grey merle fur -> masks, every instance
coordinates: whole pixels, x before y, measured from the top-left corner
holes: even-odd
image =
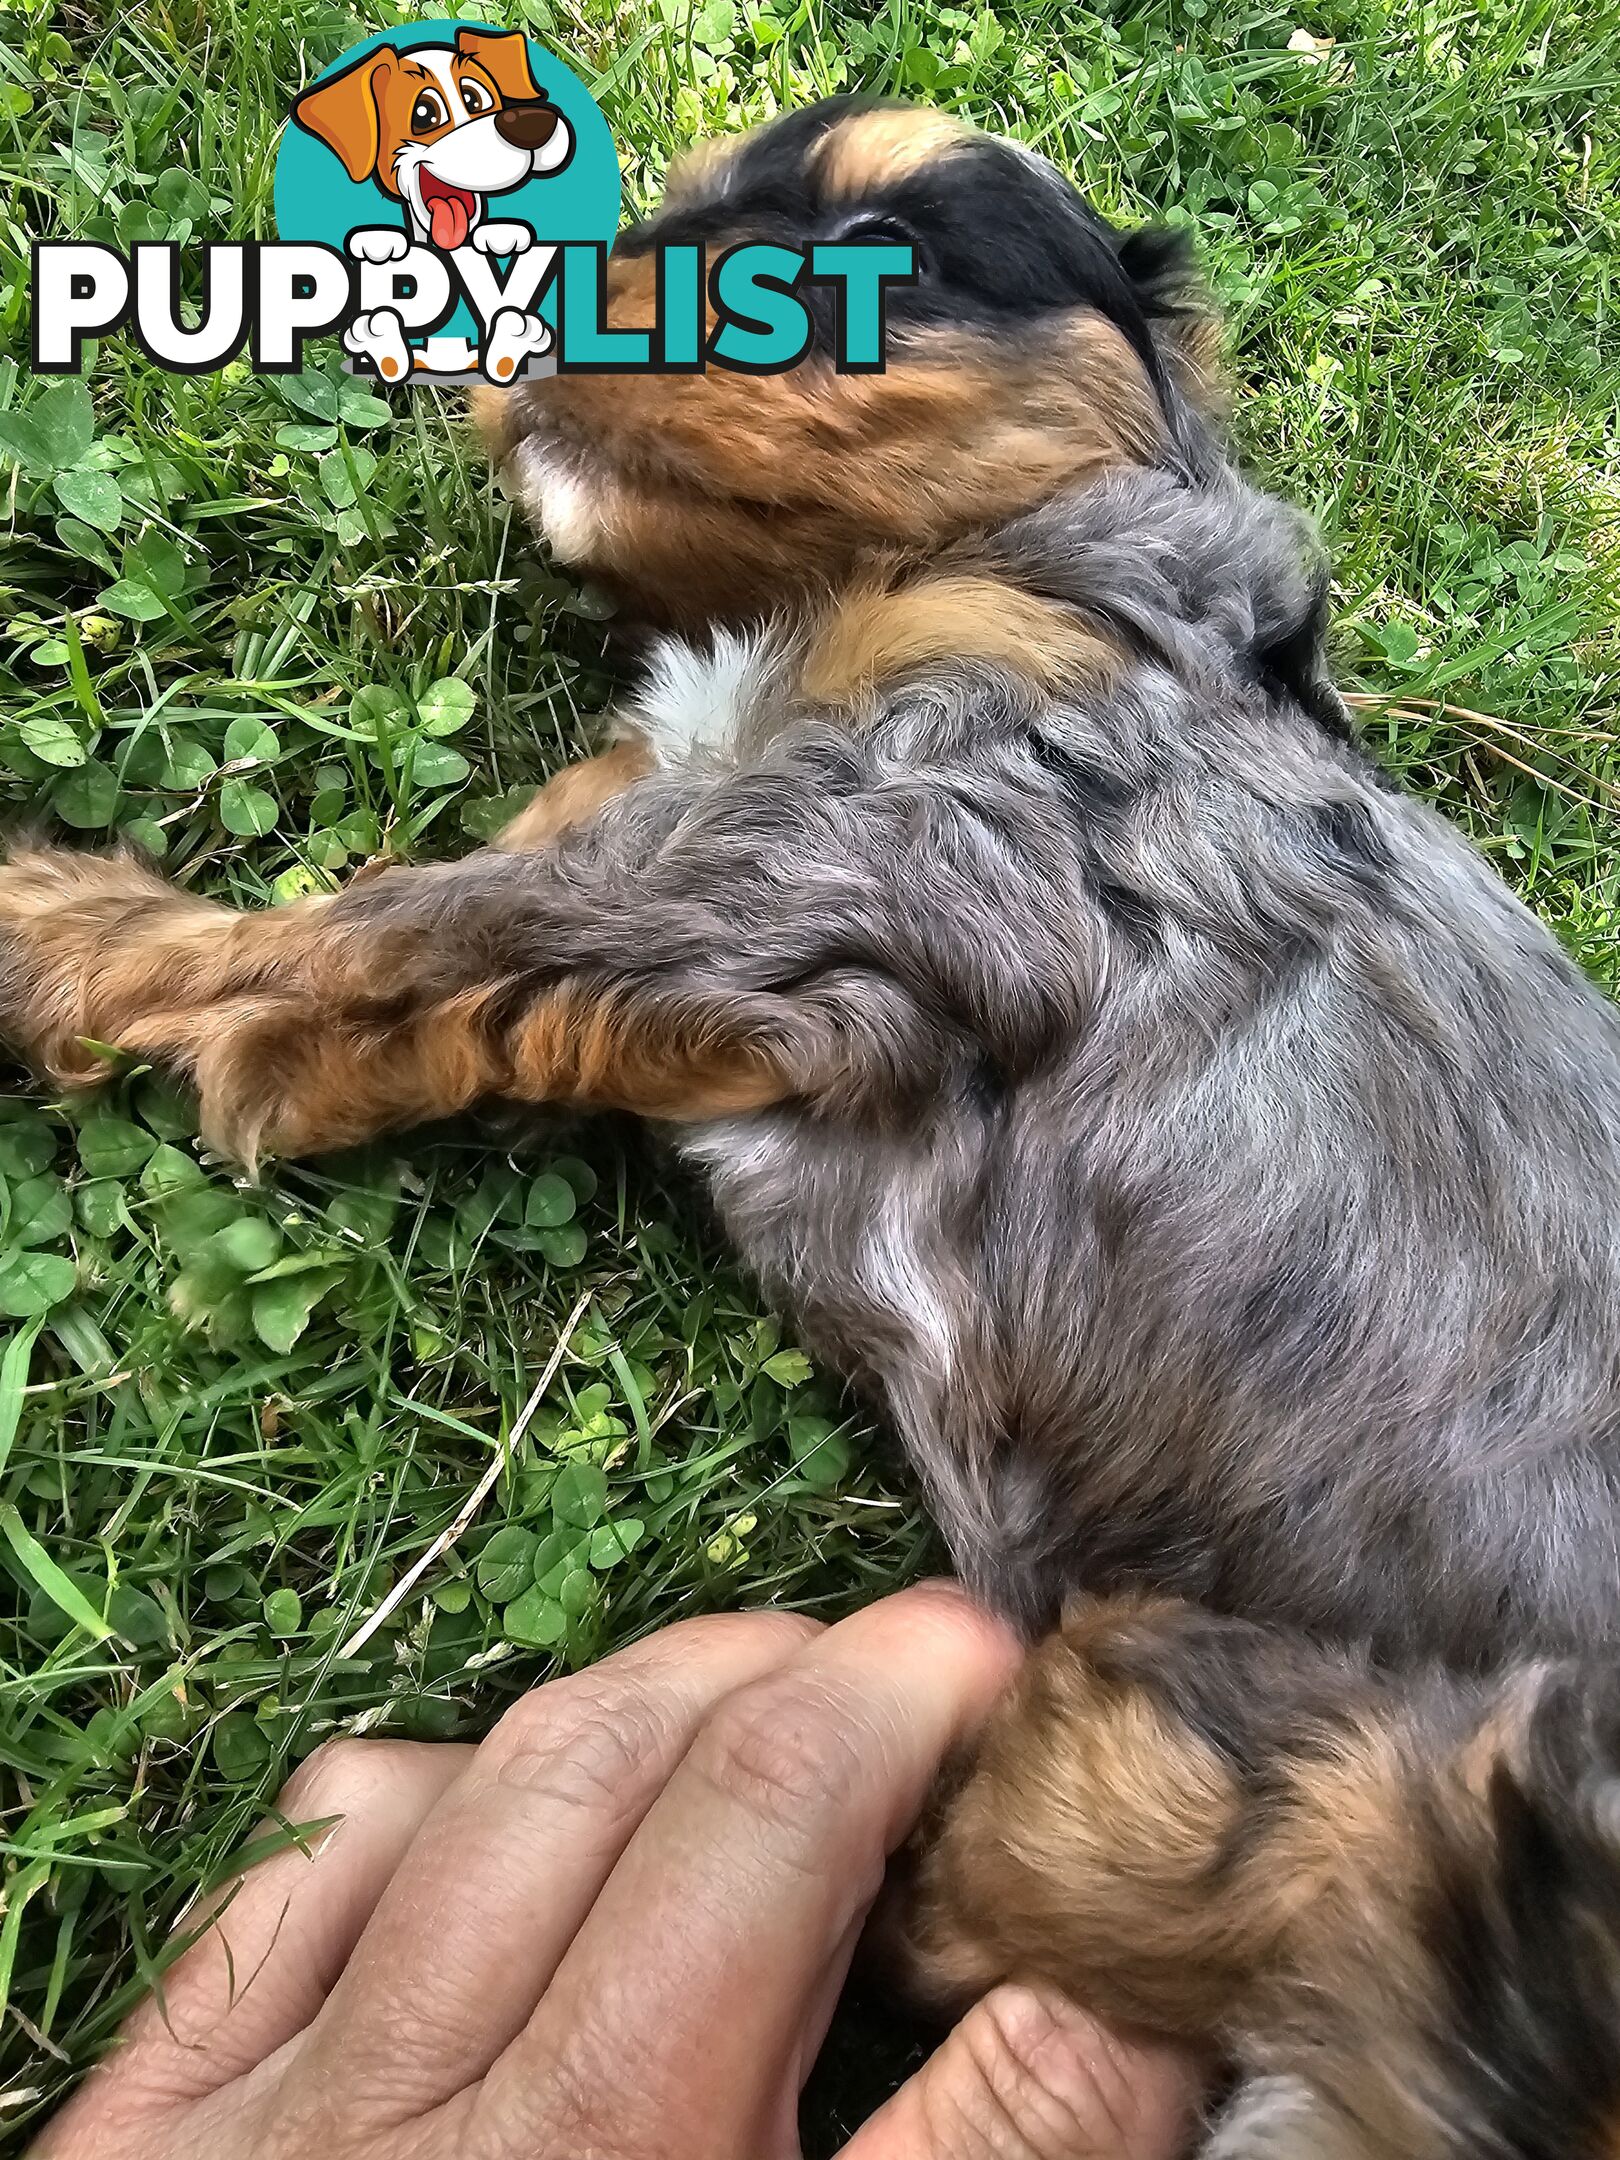
[[[993,559],[1127,640],[1133,660],[1113,686],[1050,699],[988,670],[903,689],[857,730],[764,703],[736,760],[650,777],[543,858],[491,856],[352,893],[357,918],[442,910],[468,979],[499,972],[518,996],[564,976],[620,985],[695,1026],[722,1007],[785,1056],[803,1086],[792,1106],[683,1133],[741,1250],[821,1352],[880,1391],[971,1588],[1033,1627],[1052,1618],[1065,1591],[1151,1584],[1223,1609],[1465,1665],[1613,1640],[1620,1611],[1620,1023],[1463,836],[1256,673],[1251,656],[1314,604],[1316,555],[1299,520],[1226,473],[1197,487],[1172,470],[1115,476],[996,535]]]
[[[1423,1981],[1396,2052],[1351,1891],[1312,1987],[1309,2040],[1210,2027],[1256,2073],[1208,2148],[1212,2160],[1590,2160],[1619,2151],[1620,1739],[1611,1669],[1620,1612],[1620,1020],[1459,832],[1390,785],[1354,745],[1325,663],[1326,569],[1305,521],[1244,484],[1196,408],[1178,336],[1186,269],[1176,242],[1115,232],[1037,158],[979,141],[877,187],[857,214],[918,239],[924,275],[896,301],[899,345],[946,327],[982,350],[1022,355],[1090,310],[1140,357],[1164,418],[1163,445],[937,557],[1072,610],[1118,661],[1054,693],[1016,665],[936,664],[890,685],[860,714],[808,704],[795,685],[804,593],[769,636],[729,744],[648,776],[546,850],[380,874],[331,905],[331,939],[397,925],[427,934],[402,1004],[498,985],[488,1023],[501,1028],[559,983],[610,998],[671,1039],[755,1044],[790,1083],[781,1107],[675,1129],[744,1256],[824,1358],[871,1388],[901,1438],[968,1586],[1034,1631],[1073,1594],[1169,1593],[1202,1608],[1207,1638],[1172,1627],[1148,1657],[1181,1743],[1229,1765],[1250,1797],[1308,1781],[1323,1734],[1361,1733],[1392,1854],[1422,1853],[1396,1929]],[[816,194],[813,150],[852,110],[838,101],[770,128],[623,246],[626,260],[657,240],[831,237],[853,216]],[[1498,1747],[1485,1827],[1457,1750]],[[1405,2126],[1391,2143],[1357,2096],[1357,2063]],[[540,445],[588,480],[594,466],[577,431]],[[739,532],[775,530],[775,497],[739,500]],[[1230,1852],[1197,1885],[1213,1911],[1231,1891]],[[1142,1948],[1140,1929],[1103,1946],[1102,1978]],[[801,528],[836,563],[822,502]],[[38,995],[33,972],[12,968],[13,1012]]]

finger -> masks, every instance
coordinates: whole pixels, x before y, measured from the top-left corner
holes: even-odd
[[[914,1820],[942,1757],[983,1716],[1014,1670],[1020,1653],[1011,1635],[946,1584],[903,1592],[835,1627],[776,1672],[727,1696],[631,1842],[525,2033],[487,2077],[475,2111],[492,2152],[589,2151],[719,2160],[767,2153],[800,2078],[807,2023],[881,1880],[885,1856]]]
[[[1003,1986],[978,2003],[926,2064],[844,2149],[842,2160],[1178,2160],[1199,2101],[1201,2081],[1189,2059],[1164,2045],[1122,2039],[1046,1987]]]
[[[171,1968],[161,1987],[124,2025],[120,2045],[56,2123],[84,2134],[104,2116],[127,2117],[197,2099],[241,2075],[306,2026],[319,2009],[391,1877],[425,1818],[472,1758],[472,1748],[345,1739],[325,1746],[301,1768],[277,1802],[282,1816],[294,1826],[338,1818],[301,1847],[288,1847],[228,1882],[183,1923],[189,1931],[214,1910],[220,1918]]]
[[[788,1615],[761,1613],[710,1618],[679,1624],[581,1674],[539,1689],[508,1712],[461,1779],[432,1813],[367,1928],[305,2049],[299,2075],[329,2085],[343,2120],[368,2131],[416,2117],[475,2082],[524,2025],[632,1834],[676,1767],[715,1701],[777,1666],[817,1632],[814,1623]]]

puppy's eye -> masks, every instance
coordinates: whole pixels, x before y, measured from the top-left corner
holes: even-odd
[[[443,125],[448,117],[443,101],[435,91],[425,91],[418,95],[411,112],[410,123],[413,133],[423,133]]]
[[[856,214],[844,222],[828,237],[835,242],[874,243],[911,247],[915,252],[915,261],[919,274],[927,267],[926,251],[915,232],[901,220],[890,215],[873,212]]]
[[[469,79],[461,83],[460,87],[463,104],[470,115],[477,115],[494,109],[494,100],[486,89],[477,81]]]

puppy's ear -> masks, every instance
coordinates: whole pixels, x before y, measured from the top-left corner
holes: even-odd
[[[1348,740],[1353,733],[1347,708],[1333,681],[1329,667],[1330,585],[1326,562],[1311,564],[1303,592],[1271,624],[1263,624],[1251,657],[1262,682],[1270,694],[1292,699],[1327,733]]]
[[[1190,236],[1180,228],[1165,226],[1145,226],[1123,234],[1119,243],[1119,258],[1149,319],[1205,300]]]
[[[319,82],[301,94],[291,108],[291,117],[340,157],[351,180],[359,182],[376,174],[380,151],[380,100],[383,84],[399,66],[392,48],[383,48],[362,58],[338,75]]]
[[[1227,397],[1221,375],[1221,327],[1219,315],[1202,277],[1190,236],[1179,228],[1148,225],[1125,234],[1119,242],[1119,258],[1138,303],[1160,347],[1173,364],[1181,388],[1206,419],[1224,415]]]
[[[455,45],[458,56],[476,60],[494,82],[504,103],[534,102],[544,94],[534,80],[529,66],[526,36],[520,32],[491,33],[462,28],[457,30]]]

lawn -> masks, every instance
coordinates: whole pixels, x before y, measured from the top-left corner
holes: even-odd
[[[0,2042],[0,2147],[16,2142],[87,2063],[152,1976],[173,1920],[260,1816],[290,1765],[334,1731],[476,1736],[518,1690],[681,1612],[769,1598],[834,1613],[928,1565],[932,1546],[901,1469],[730,1266],[700,1209],[635,1131],[591,1124],[464,1127],[244,1183],[198,1150],[186,1104],[135,1071],[96,1105],[0,1092]],[[469,14],[526,23],[592,83],[614,124],[631,201],[649,201],[675,148],[843,86],[933,98],[1047,150],[1119,218],[1164,214],[1194,225],[1229,319],[1236,438],[1257,470],[1319,515],[1335,547],[1340,656],[1378,758],[1459,817],[1601,980],[1620,958],[1615,288],[1620,14],[1603,0],[1332,0],[1289,10],[1260,0],[928,6],[494,0]],[[303,377],[164,376],[119,340],[93,353],[83,384],[28,375],[27,245],[32,235],[237,238],[267,233],[274,142],[292,91],[361,34],[402,17],[308,0],[0,0],[0,509],[0,808],[93,843],[126,831],[189,885],[254,907],[321,887],[381,852],[420,859],[473,845],[589,735],[607,693],[602,597],[547,569],[493,487],[451,400],[423,392],[393,408],[339,373],[327,347]],[[485,1481],[490,1487],[461,1533],[394,1597]]]

